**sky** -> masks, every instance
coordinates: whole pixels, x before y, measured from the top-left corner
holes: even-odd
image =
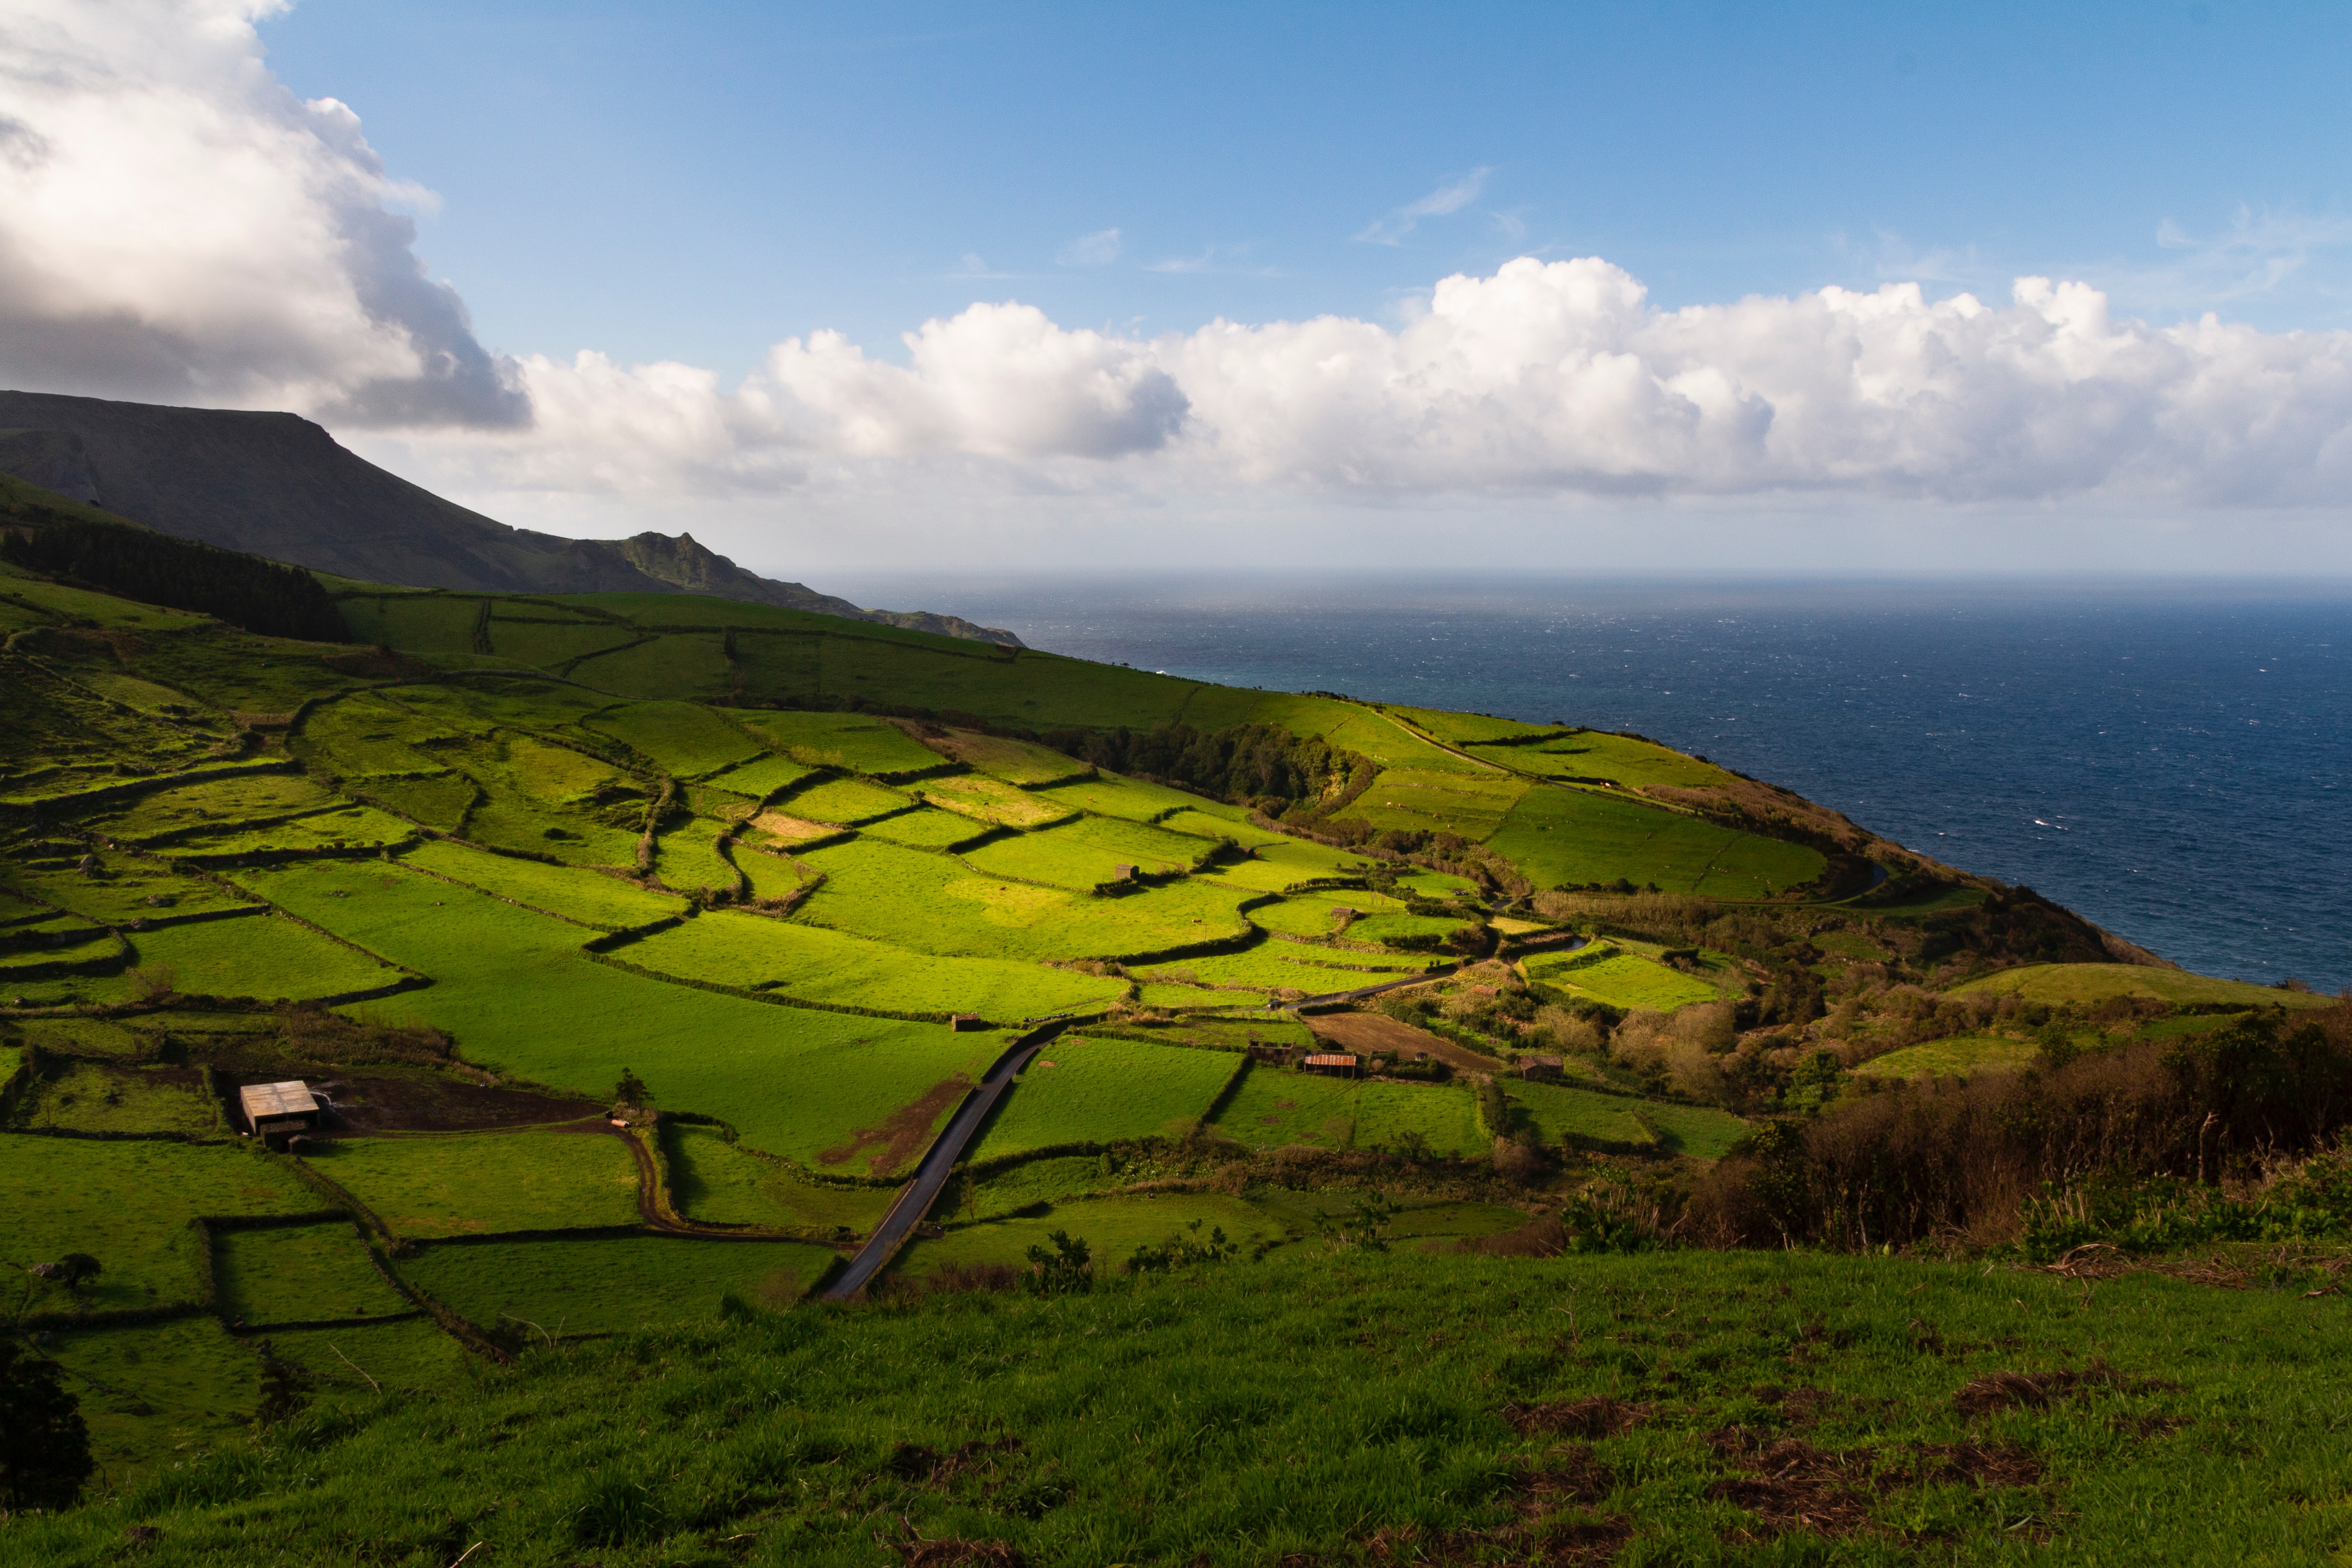
[[[2352,214],[2345,101],[2352,13],[2340,6],[2180,5],[1908,7],[1783,5],[856,5],[13,0],[0,18],[0,384],[163,402],[297,409],[374,460],[504,521],[579,535],[684,529],[761,571],[1265,566],[2352,573]]]

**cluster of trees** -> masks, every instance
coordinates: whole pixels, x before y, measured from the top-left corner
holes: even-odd
[[[1220,799],[1251,803],[1273,815],[1320,812],[1368,786],[1377,769],[1370,760],[1316,737],[1297,738],[1277,725],[1253,723],[1206,732],[1179,721],[1143,731],[1122,727],[1108,731],[1075,729],[1049,731],[1038,737],[1045,744],[1102,769],[1159,780]]]
[[[0,558],[28,570],[84,584],[148,604],[203,613],[258,635],[336,643],[348,642],[349,634],[340,612],[323,586],[308,571],[242,553],[133,527],[76,521],[26,533],[0,532]]]

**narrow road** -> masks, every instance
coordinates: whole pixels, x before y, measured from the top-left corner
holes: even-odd
[[[1056,1020],[1017,1038],[967,1096],[921,1160],[911,1181],[901,1191],[877,1228],[837,1279],[821,1293],[819,1300],[845,1300],[865,1288],[889,1262],[929,1210],[965,1149],[1017,1075],[1064,1025]]]

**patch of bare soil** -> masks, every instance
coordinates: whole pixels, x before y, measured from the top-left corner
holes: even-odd
[[[1500,1414],[1523,1436],[1559,1435],[1591,1440],[1618,1436],[1648,1420],[1653,1407],[1602,1395],[1575,1401],[1506,1405]]]
[[[1410,1059],[1414,1052],[1428,1052],[1459,1071],[1491,1073],[1504,1070],[1503,1064],[1442,1037],[1378,1013],[1350,1011],[1309,1016],[1302,1019],[1318,1037],[1362,1055],[1378,1050],[1395,1050]]]
[[[751,819],[751,826],[782,839],[794,842],[810,840],[829,836],[842,830],[835,826],[789,816],[779,812],[766,812]]]
[[[1868,1529],[1877,1493],[1935,1484],[1969,1484],[1980,1488],[2032,1487],[2043,1480],[2044,1468],[2036,1456],[2011,1445],[1910,1445],[1899,1449],[1825,1450],[1801,1437],[1772,1437],[1746,1427],[1729,1426],[1704,1435],[1717,1456],[1745,1472],[1710,1484],[1708,1496],[1730,1502],[1757,1516],[1768,1534],[1802,1530],[1830,1536]]]
[[[1454,1245],[1455,1251],[1484,1256],[1551,1258],[1565,1252],[1570,1240],[1569,1231],[1557,1217],[1542,1215],[1514,1230],[1493,1236],[1465,1238]]]
[[[2083,1369],[2061,1369],[2031,1374],[2010,1371],[1995,1372],[1972,1380],[1956,1392],[1955,1404],[1964,1415],[1976,1416],[2013,1408],[2042,1409],[2060,1398],[2083,1397],[2101,1387],[2127,1393],[2176,1392],[2180,1385],[2160,1379],[2126,1376],[2096,1358]]]
[[[1027,1568],[1027,1560],[1018,1550],[1001,1541],[974,1541],[953,1538],[926,1539],[909,1532],[909,1538],[895,1543],[906,1568]]]
[[[332,1110],[322,1130],[332,1136],[401,1131],[474,1131],[563,1122],[596,1114],[604,1108],[595,1102],[508,1088],[474,1085],[442,1078],[420,1075],[414,1077],[341,1077],[312,1080],[312,1088],[331,1103]]]
[[[819,1163],[827,1166],[845,1163],[871,1145],[881,1145],[881,1152],[868,1159],[869,1173],[884,1177],[898,1170],[928,1143],[929,1131],[941,1114],[973,1087],[968,1076],[959,1073],[933,1087],[919,1100],[895,1112],[877,1127],[856,1129],[848,1143],[819,1152]]]

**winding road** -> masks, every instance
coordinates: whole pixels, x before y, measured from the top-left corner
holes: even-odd
[[[1016,1077],[1064,1025],[1056,1020],[1017,1038],[964,1099],[879,1224],[840,1276],[818,1295],[821,1300],[846,1300],[861,1290],[887,1265],[929,1211],[966,1148]]]

